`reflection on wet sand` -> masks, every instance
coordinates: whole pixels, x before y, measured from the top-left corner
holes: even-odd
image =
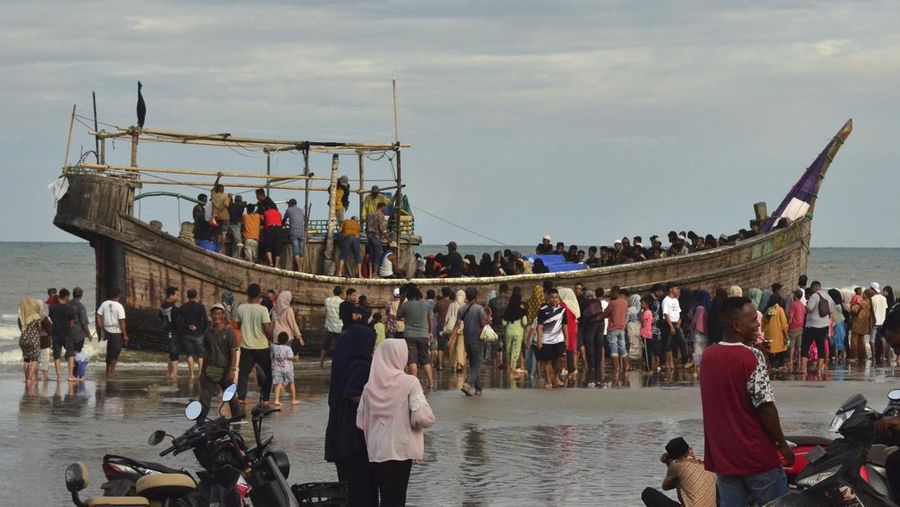
[[[644,486],[658,486],[664,471],[657,458],[666,440],[683,435],[701,455],[703,443],[697,378],[680,370],[666,375],[643,375],[634,371],[625,381],[600,388],[570,388],[549,392],[531,387],[528,381],[512,382],[502,370],[485,373],[486,389],[482,398],[466,398],[458,391],[463,378],[447,372],[436,373],[437,389],[428,395],[439,423],[427,432],[425,459],[413,468],[409,497],[412,505],[457,504],[523,505],[636,503]],[[94,369],[83,383],[54,382],[25,385],[13,371],[0,373],[0,413],[0,474],[8,479],[8,493],[13,498],[25,495],[37,505],[67,505],[62,471],[69,462],[85,461],[94,477],[90,491],[96,491],[102,481],[100,462],[106,452],[154,460],[158,451],[147,446],[146,437],[156,429],[177,433],[191,424],[183,418],[184,404],[200,395],[196,382],[165,380],[165,371],[122,370],[117,379],[103,381]],[[776,393],[786,432],[823,435],[832,411],[848,396],[861,391],[875,407],[881,407],[893,383],[894,370],[853,371],[845,369],[827,372],[823,378],[776,375]],[[275,443],[291,457],[291,482],[335,480],[335,469],[323,460],[324,432],[327,410],[328,371],[302,363],[298,368],[299,407],[285,406],[268,421],[263,431],[276,437]],[[191,454],[157,459],[169,465],[196,470]],[[251,438],[246,424],[240,431]],[[587,385],[583,377],[576,384]]]

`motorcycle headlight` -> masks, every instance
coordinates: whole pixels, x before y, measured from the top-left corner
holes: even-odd
[[[838,464],[828,469],[797,481],[797,486],[801,488],[810,488],[831,477],[837,473],[841,468],[842,465]]]
[[[845,422],[855,413],[855,409],[845,412],[839,413],[834,416],[829,427],[829,432],[838,432]]]

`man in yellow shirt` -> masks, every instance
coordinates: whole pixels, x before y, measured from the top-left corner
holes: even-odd
[[[380,189],[377,185],[373,185],[371,189],[370,194],[366,195],[364,199],[362,215],[361,220],[366,221],[368,216],[376,210],[378,203],[382,203],[386,206],[390,205],[391,201],[388,197],[380,193]]]

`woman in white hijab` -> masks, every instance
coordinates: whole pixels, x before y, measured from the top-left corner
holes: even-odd
[[[280,292],[277,297],[270,315],[271,320],[273,324],[273,337],[277,343],[279,334],[286,331],[289,340],[299,339],[300,345],[304,345],[302,334],[297,323],[295,314],[291,305],[292,295],[290,291],[285,290]]]
[[[356,419],[357,427],[364,432],[369,460],[372,464],[382,506],[405,506],[408,484],[413,460],[421,460],[424,455],[424,429],[435,424],[435,416],[425,397],[419,379],[403,372],[407,364],[408,348],[404,340],[385,340],[375,351],[368,381],[361,396]]]
[[[445,335],[449,335],[448,346],[448,362],[449,366],[453,371],[462,372],[466,365],[467,360],[462,332],[462,326],[457,332],[453,333],[458,319],[458,312],[467,302],[464,290],[458,290],[455,296],[455,300],[448,306],[448,311],[443,331]]]

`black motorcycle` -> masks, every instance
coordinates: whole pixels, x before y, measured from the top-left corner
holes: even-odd
[[[797,476],[796,485],[799,490],[768,503],[766,507],[839,506],[898,506],[892,499],[885,470],[885,462],[894,445],[900,442],[900,435],[893,435],[888,439],[882,439],[876,433],[875,424],[885,416],[894,416],[900,413],[900,390],[892,390],[888,395],[889,400],[888,407],[883,413],[868,407],[866,398],[859,394],[853,396],[843,403],[832,419],[829,430],[841,434],[825,448],[819,447],[808,454],[809,463]]]

